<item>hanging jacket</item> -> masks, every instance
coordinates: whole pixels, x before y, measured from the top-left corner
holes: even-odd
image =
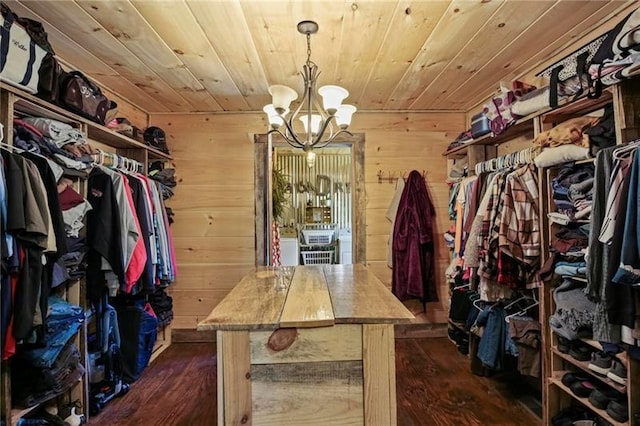
[[[394,226],[393,239],[393,260],[392,293],[401,300],[412,298],[418,298],[424,303],[438,300],[436,289],[433,230],[435,211],[427,191],[424,179],[420,173],[414,170],[409,175],[400,200]]]

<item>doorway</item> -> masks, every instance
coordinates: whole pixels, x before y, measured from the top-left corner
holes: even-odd
[[[289,196],[290,202],[282,217],[284,235],[288,238],[293,237],[305,244],[304,236],[299,231],[304,227],[309,228],[309,224],[318,224],[317,228],[325,228],[324,224],[334,226],[338,239],[342,231],[343,253],[342,261],[348,260],[352,263],[361,263],[365,261],[365,222],[364,161],[364,134],[356,134],[338,138],[328,146],[317,150],[316,164],[310,171],[308,166],[297,157],[303,151],[291,148],[278,136],[269,137],[265,134],[254,135],[255,147],[254,174],[255,178],[256,248],[256,265],[267,265],[271,264],[272,242],[271,234],[272,172],[274,167],[284,173],[291,187]],[[347,236],[351,236],[350,247],[350,260],[346,255]],[[339,251],[333,260],[340,262]]]

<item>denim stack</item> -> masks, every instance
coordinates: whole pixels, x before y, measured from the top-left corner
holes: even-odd
[[[79,330],[84,320],[84,313],[82,308],[68,303],[58,296],[51,296],[49,300],[49,310],[46,323],[47,327],[44,346],[36,347],[29,347],[25,344],[21,345],[11,364],[12,372],[12,396],[14,404],[26,407],[30,407],[52,398],[60,394],[77,382],[84,373],[84,368],[80,361],[81,357],[77,348],[71,341]]]

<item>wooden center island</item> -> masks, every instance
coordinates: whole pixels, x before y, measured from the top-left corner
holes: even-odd
[[[415,318],[391,293],[372,272],[362,265],[319,265],[275,268],[261,267],[248,274],[239,283],[198,326],[198,330],[217,330],[218,425],[275,425],[280,426],[323,425],[357,425],[388,426],[397,424],[395,369],[394,323],[410,323]]]

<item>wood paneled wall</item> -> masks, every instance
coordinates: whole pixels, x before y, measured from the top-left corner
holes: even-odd
[[[173,230],[179,268],[177,281],[172,289],[175,317],[172,328],[194,328],[254,265],[254,226],[253,133],[264,133],[267,126],[262,114],[163,114],[150,116],[150,125],[157,125],[166,131],[179,183],[169,204],[176,214]],[[449,261],[449,253],[443,242],[442,235],[449,227],[447,208],[446,161],[442,154],[448,144],[465,126],[463,113],[358,113],[352,126],[355,131],[365,133],[366,215],[366,243],[367,263],[381,280],[390,287],[391,271],[386,265],[386,248],[391,228],[385,214],[394,193],[395,185],[387,182],[378,183],[377,171],[394,172],[397,176],[412,170],[425,171],[429,190],[437,210],[435,237],[439,243],[436,250],[440,302],[427,306],[427,319],[431,322],[445,322],[447,301],[444,271]]]

